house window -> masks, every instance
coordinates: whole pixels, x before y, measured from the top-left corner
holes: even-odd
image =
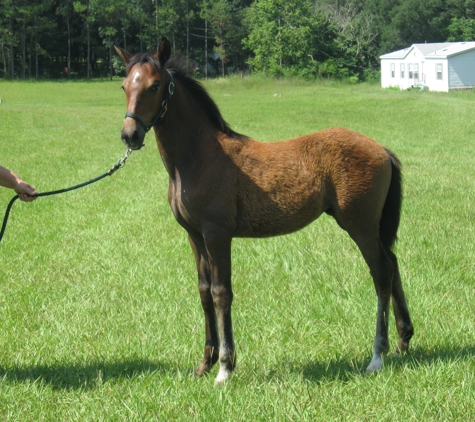
[[[419,71],[418,64],[413,64],[414,68],[414,78],[415,80],[419,80]]]
[[[443,68],[441,63],[438,63],[436,64],[437,80],[442,80],[443,78]]]
[[[403,79],[404,79],[405,75],[405,65],[406,64],[402,63],[400,65],[400,78]]]
[[[410,62],[408,65],[408,75],[409,79],[413,79],[414,75],[413,74],[413,66]]]
[[[394,78],[395,76],[395,64],[393,63],[390,64],[391,78]]]

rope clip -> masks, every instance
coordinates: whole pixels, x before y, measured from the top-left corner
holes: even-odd
[[[120,158],[118,162],[110,169],[108,170],[107,174],[110,176],[118,170],[125,166],[126,162],[126,161],[132,152],[132,149],[128,148],[126,152],[124,156],[125,157]]]

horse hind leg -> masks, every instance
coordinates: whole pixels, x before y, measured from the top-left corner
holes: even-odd
[[[365,239],[361,236],[352,236],[359,248],[370,270],[373,280],[378,299],[377,312],[376,332],[374,342],[372,360],[367,368],[367,372],[373,372],[382,368],[382,356],[388,352],[389,348],[388,328],[389,314],[389,305],[391,298],[395,316],[399,339],[398,340],[397,352],[403,352],[407,350],[411,338],[413,334],[413,328],[400,277],[396,255],[387,247],[383,243],[377,235],[373,235],[371,240]]]
[[[383,364],[382,355],[387,353],[389,349],[388,330],[388,324],[389,306],[392,288],[393,268],[392,261],[386,253],[384,246],[379,235],[379,222],[377,216],[377,207],[366,206],[368,207],[357,207],[362,211],[349,212],[349,209],[344,212],[337,206],[328,213],[333,216],[340,227],[347,232],[358,247],[363,256],[372,276],[377,296],[377,308],[376,331],[373,348],[373,356],[371,362],[367,368],[367,372],[373,372],[381,369]],[[374,215],[369,215],[367,210],[374,210]]]
[[[389,306],[392,288],[393,266],[391,261],[385,252],[383,247],[380,241],[375,241],[373,246],[369,248],[360,248],[367,263],[370,269],[378,299],[377,308],[377,313],[376,330],[373,348],[373,356],[371,362],[367,368],[367,372],[373,372],[382,368],[382,356],[388,352],[389,348],[388,330],[389,312]]]
[[[406,301],[401,281],[396,255],[389,249],[386,249],[387,253],[393,264],[394,272],[392,283],[392,303],[396,321],[396,325],[398,333],[398,344],[396,353],[404,353],[408,348],[410,339],[411,339],[414,333],[409,311]]]
[[[388,331],[389,305],[391,297],[393,303],[399,336],[398,350],[406,350],[413,331],[400,278],[396,257],[391,248],[397,237],[402,199],[401,190],[401,174],[399,161],[391,152],[385,151],[390,159],[391,173],[388,166],[375,171],[369,185],[375,189],[369,189],[364,197],[357,198],[353,197],[354,201],[350,201],[352,195],[347,192],[345,207],[333,206],[333,215],[340,226],[347,231],[359,248],[370,270],[378,298],[376,328],[372,360],[367,368],[367,372],[373,372],[382,368],[382,355],[387,353],[389,349]]]
[[[341,228],[347,232],[358,247],[365,261],[369,268],[373,281],[377,296],[377,307],[376,330],[373,347],[373,356],[371,362],[367,368],[367,372],[373,372],[381,369],[383,364],[382,356],[388,352],[389,348],[388,330],[389,310],[389,306],[392,290],[392,282],[394,270],[392,262],[388,255],[380,237],[379,228],[378,208],[377,205],[354,208],[351,213],[347,209],[345,213],[340,209],[336,208],[337,212],[332,214]],[[374,214],[368,214],[368,210],[372,210]]]
[[[398,159],[388,150],[386,150],[391,162],[392,174],[388,192],[385,203],[383,207],[380,223],[380,238],[384,246],[385,250],[391,261],[393,266],[392,293],[392,300],[398,334],[399,338],[398,343],[397,352],[403,352],[407,350],[409,343],[414,331],[402,286],[396,255],[392,251],[392,247],[397,237],[397,233],[400,217],[402,201],[401,165]]]

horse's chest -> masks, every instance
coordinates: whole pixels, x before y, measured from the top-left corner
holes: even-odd
[[[172,211],[178,223],[187,230],[192,229],[196,229],[198,222],[196,221],[195,214],[193,211],[193,202],[190,196],[192,192],[183,184],[179,178],[170,181],[168,196],[169,203]]]

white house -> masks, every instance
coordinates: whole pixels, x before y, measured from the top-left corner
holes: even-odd
[[[383,88],[392,87],[398,87],[403,90],[413,86],[425,86],[434,91],[448,91],[464,89],[473,89],[475,85],[475,42],[449,42],[445,43],[414,44],[410,47],[380,56],[381,62],[381,82]]]

